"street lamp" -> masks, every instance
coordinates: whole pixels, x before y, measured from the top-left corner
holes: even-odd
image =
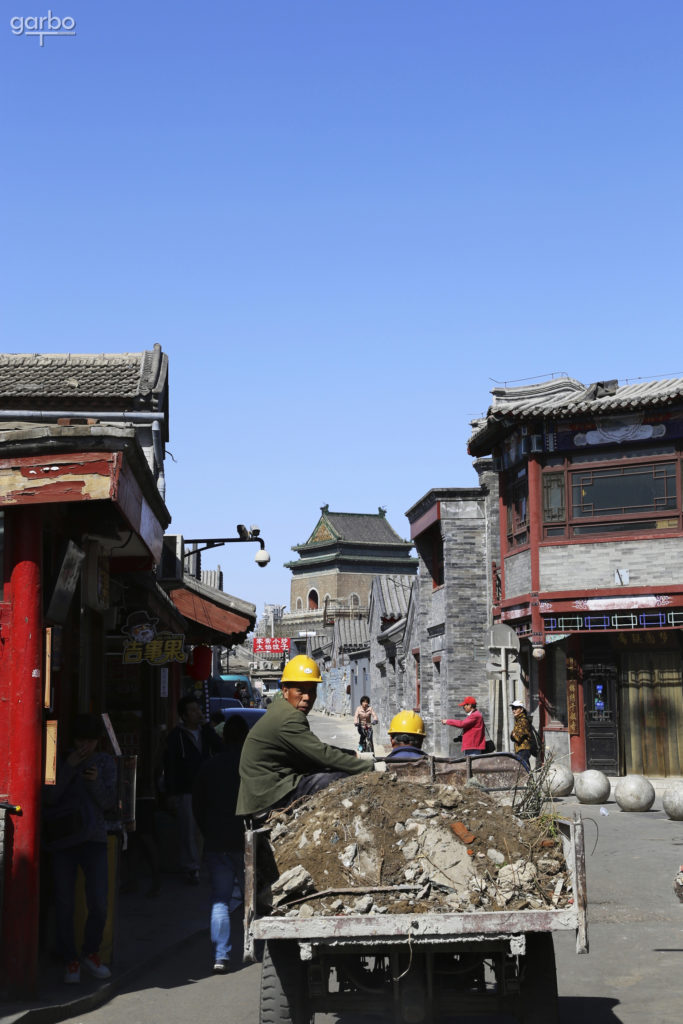
[[[238,524],[236,528],[238,537],[220,538],[185,539],[185,545],[202,545],[184,553],[184,558],[188,558],[197,553],[229,543],[244,542],[255,542],[259,544],[260,548],[255,557],[255,561],[258,566],[264,568],[270,561],[270,556],[266,550],[264,541],[260,536],[260,528],[254,524],[248,529],[242,524]]]

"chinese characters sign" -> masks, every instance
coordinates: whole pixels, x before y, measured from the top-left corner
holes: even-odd
[[[124,643],[123,658],[123,664],[133,664],[145,662],[155,666],[167,665],[172,662],[186,663],[187,659],[187,654],[184,649],[184,635],[167,632],[160,632],[152,639],[146,642],[134,640],[129,640]]]
[[[163,666],[173,662],[186,663],[187,653],[184,648],[184,634],[165,631],[157,632],[156,627],[157,619],[151,619],[144,610],[129,614],[126,624],[121,631],[127,638],[123,646],[123,664],[138,664],[146,662],[154,666]]]
[[[578,684],[577,680],[567,680],[567,698],[568,730],[570,735],[575,736],[580,735],[579,704]]]
[[[290,638],[286,637],[255,637],[253,640],[253,651],[263,653],[282,653],[290,650]]]

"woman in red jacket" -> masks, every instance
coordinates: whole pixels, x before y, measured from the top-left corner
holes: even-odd
[[[485,752],[486,743],[484,722],[482,714],[477,708],[476,698],[468,695],[459,706],[464,707],[466,717],[461,719],[442,719],[442,724],[458,727],[463,730],[461,741],[461,752],[462,756],[481,754]]]

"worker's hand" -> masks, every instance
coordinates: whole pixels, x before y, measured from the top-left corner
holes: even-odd
[[[382,761],[376,761],[374,764],[374,771],[379,772],[386,772],[387,770],[386,762]]]
[[[441,724],[447,724],[447,720],[443,719],[441,720]]]
[[[97,765],[93,764],[83,769],[82,774],[86,781],[95,781],[98,776],[98,770]]]

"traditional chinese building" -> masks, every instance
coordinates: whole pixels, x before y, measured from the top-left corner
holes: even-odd
[[[0,710],[0,792],[23,808],[23,816],[16,819],[4,866],[5,890],[3,921],[4,974],[10,985],[25,989],[34,982],[37,963],[41,801],[42,783],[53,778],[56,747],[67,739],[72,716],[79,711],[104,712],[107,707],[106,654],[108,633],[116,628],[130,573],[150,572],[160,558],[164,531],[170,519],[164,498],[164,447],[168,434],[168,369],[166,357],[158,345],[150,352],[115,355],[0,355]]]
[[[291,630],[297,618],[301,620],[303,629],[314,631],[326,611],[331,623],[336,612],[348,610],[355,614],[367,612],[373,576],[395,573],[413,575],[417,572],[417,559],[411,556],[412,543],[401,538],[387,521],[385,509],[381,508],[375,514],[331,512],[327,504],[321,507],[321,516],[307,541],[292,548],[300,557],[296,560],[285,564],[292,572],[290,611],[283,621]]]
[[[2,919],[3,984],[19,991],[32,988],[38,964],[41,857],[41,786],[54,780],[57,750],[68,745],[73,715],[84,711],[108,715],[117,748],[137,758],[139,798],[153,795],[155,756],[167,727],[175,723],[175,703],[181,691],[195,682],[187,674],[188,656],[194,645],[230,645],[243,639],[255,620],[255,607],[200,583],[185,572],[182,547],[178,566],[177,538],[168,539],[167,571],[157,573],[170,515],[165,503],[164,458],[169,426],[168,360],[157,344],[152,351],[107,355],[0,355],[0,751],[0,798],[22,806],[23,815],[7,823],[0,817],[0,873],[5,883]]]
[[[531,670],[530,705],[538,703],[547,747],[577,770],[596,768],[611,774],[680,775],[683,767],[683,501],[682,497],[683,379],[624,385],[612,380],[586,386],[568,377],[526,387],[496,388],[486,417],[474,423],[468,451],[474,456],[492,455],[500,484],[500,563],[495,567],[500,596],[493,604],[494,619],[514,627]]]

